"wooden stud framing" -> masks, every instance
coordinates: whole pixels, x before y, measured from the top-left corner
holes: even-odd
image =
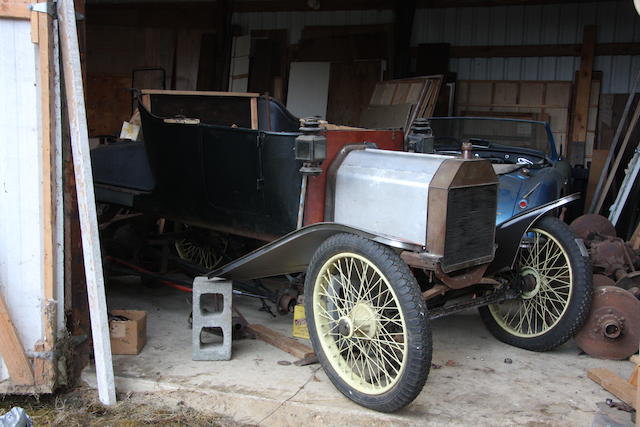
[[[571,154],[571,143],[586,144],[587,128],[587,124],[589,113],[589,106],[591,93],[593,66],[595,53],[596,35],[596,27],[592,25],[584,27],[583,43],[581,53],[581,63],[576,84],[576,94],[572,118],[572,128],[570,140],[569,151]],[[575,158],[571,163],[584,163],[584,158],[580,159]],[[577,151],[584,152],[584,149]]]

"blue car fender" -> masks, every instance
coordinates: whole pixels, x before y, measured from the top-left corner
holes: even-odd
[[[488,274],[511,270],[514,265],[522,237],[531,226],[535,224],[537,220],[546,215],[563,206],[580,198],[580,193],[575,193],[522,212],[499,224],[496,229],[496,251],[494,259],[488,269]]]

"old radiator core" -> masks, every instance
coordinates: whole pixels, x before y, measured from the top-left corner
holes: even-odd
[[[496,184],[478,186],[455,188],[449,190],[447,206],[447,217],[444,244],[444,252],[441,264],[442,271],[453,271],[474,264],[480,263],[484,260],[488,261],[493,259],[496,209]]]

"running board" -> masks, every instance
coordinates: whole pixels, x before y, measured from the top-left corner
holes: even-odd
[[[321,244],[327,239],[335,234],[344,233],[355,234],[382,244],[403,250],[416,251],[422,251],[422,246],[412,243],[398,240],[392,237],[379,235],[345,225],[334,223],[316,223],[294,231],[244,256],[233,261],[218,269],[212,271],[208,274],[208,278],[219,277],[235,280],[247,280],[301,272],[305,271],[313,255]]]

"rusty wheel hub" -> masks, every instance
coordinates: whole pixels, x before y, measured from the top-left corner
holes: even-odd
[[[577,218],[570,224],[570,228],[576,235],[584,240],[588,240],[595,234],[606,236],[616,237],[616,232],[615,228],[609,219],[601,215],[595,214],[586,214]]]
[[[575,337],[577,345],[588,354],[595,357],[607,359],[624,359],[637,352],[640,341],[640,301],[631,293],[623,289],[613,286],[602,286],[595,289],[591,311],[586,323]]]

